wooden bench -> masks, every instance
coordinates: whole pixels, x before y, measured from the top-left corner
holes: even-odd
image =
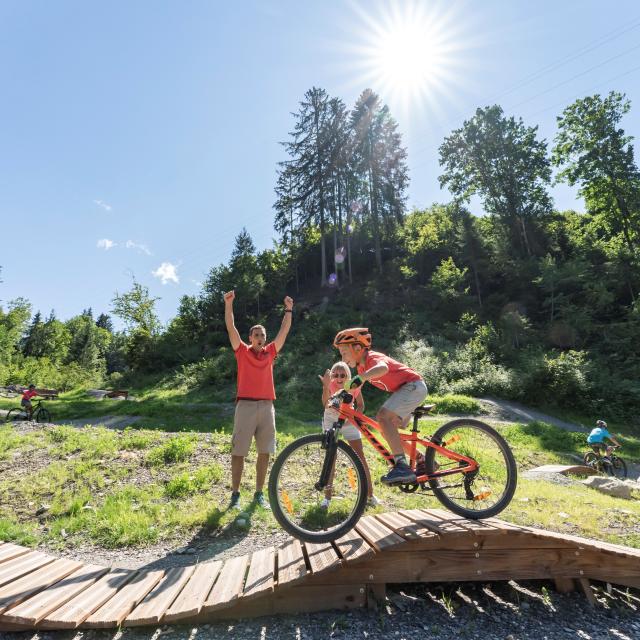
[[[105,397],[110,398],[114,398],[121,397],[127,399],[129,394],[129,390],[111,390],[106,393]]]

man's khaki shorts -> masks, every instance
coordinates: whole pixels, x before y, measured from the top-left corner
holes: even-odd
[[[232,439],[232,455],[246,457],[254,437],[256,441],[256,449],[259,454],[275,454],[275,412],[272,400],[237,400],[234,419],[234,427]]]

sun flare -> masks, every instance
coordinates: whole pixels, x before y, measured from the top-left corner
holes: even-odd
[[[359,6],[358,12],[363,24],[362,34],[363,42],[353,50],[353,61],[360,71],[358,82],[365,83],[383,96],[407,107],[418,104],[424,100],[433,101],[450,91],[451,85],[456,85],[456,71],[462,63],[460,52],[465,48],[462,33],[464,21],[454,8],[417,2],[404,2],[391,5],[377,12]]]
[[[442,66],[444,62],[444,55],[436,40],[423,25],[406,25],[398,25],[381,40],[374,55],[373,64],[378,68],[381,82],[395,91],[404,92],[416,89],[421,90],[427,86],[432,78],[442,72]]]

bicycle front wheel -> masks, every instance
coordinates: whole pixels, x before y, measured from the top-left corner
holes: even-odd
[[[35,418],[36,422],[41,423],[46,423],[51,422],[51,415],[49,411],[46,409],[42,408],[36,413]]]
[[[622,479],[627,479],[627,468],[626,464],[624,460],[616,456],[612,459],[610,468],[611,474],[617,478]]]
[[[432,437],[432,441],[449,451],[472,459],[478,465],[475,470],[466,472],[462,471],[430,480],[429,484],[436,498],[451,511],[466,518],[477,519],[495,516],[508,506],[514,494],[517,483],[517,471],[515,459],[508,445],[502,436],[490,426],[480,421],[472,419],[459,419],[447,423],[438,429]],[[454,460],[433,448],[429,447],[426,453],[426,466],[428,474],[468,467],[468,462]]]
[[[342,536],[354,527],[365,508],[367,496],[367,485],[365,472],[362,463],[354,451],[342,441],[338,441],[332,476],[329,486],[325,488],[317,488],[328,451],[322,448],[323,434],[313,434],[297,439],[286,447],[275,459],[269,478],[269,496],[274,516],[284,530],[294,537],[304,541],[318,543],[332,541]],[[323,498],[331,496],[327,507],[322,506]]]
[[[23,418],[23,411],[18,408],[14,408],[9,410],[5,418],[5,422],[11,422],[19,420]]]

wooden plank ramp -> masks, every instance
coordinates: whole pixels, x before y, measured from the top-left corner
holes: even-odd
[[[132,570],[112,569],[52,556],[10,543],[0,543],[0,631],[45,629],[114,628],[122,626],[151,626],[175,622],[194,624],[210,621],[284,613],[365,606],[369,594],[383,593],[386,583],[542,579],[552,579],[560,590],[580,589],[588,595],[592,579],[629,587],[640,587],[640,550],[509,523],[493,518],[472,521],[440,509],[410,509],[362,517],[354,529],[332,543],[310,544],[290,538],[280,546],[257,549],[250,554],[183,567]]]

